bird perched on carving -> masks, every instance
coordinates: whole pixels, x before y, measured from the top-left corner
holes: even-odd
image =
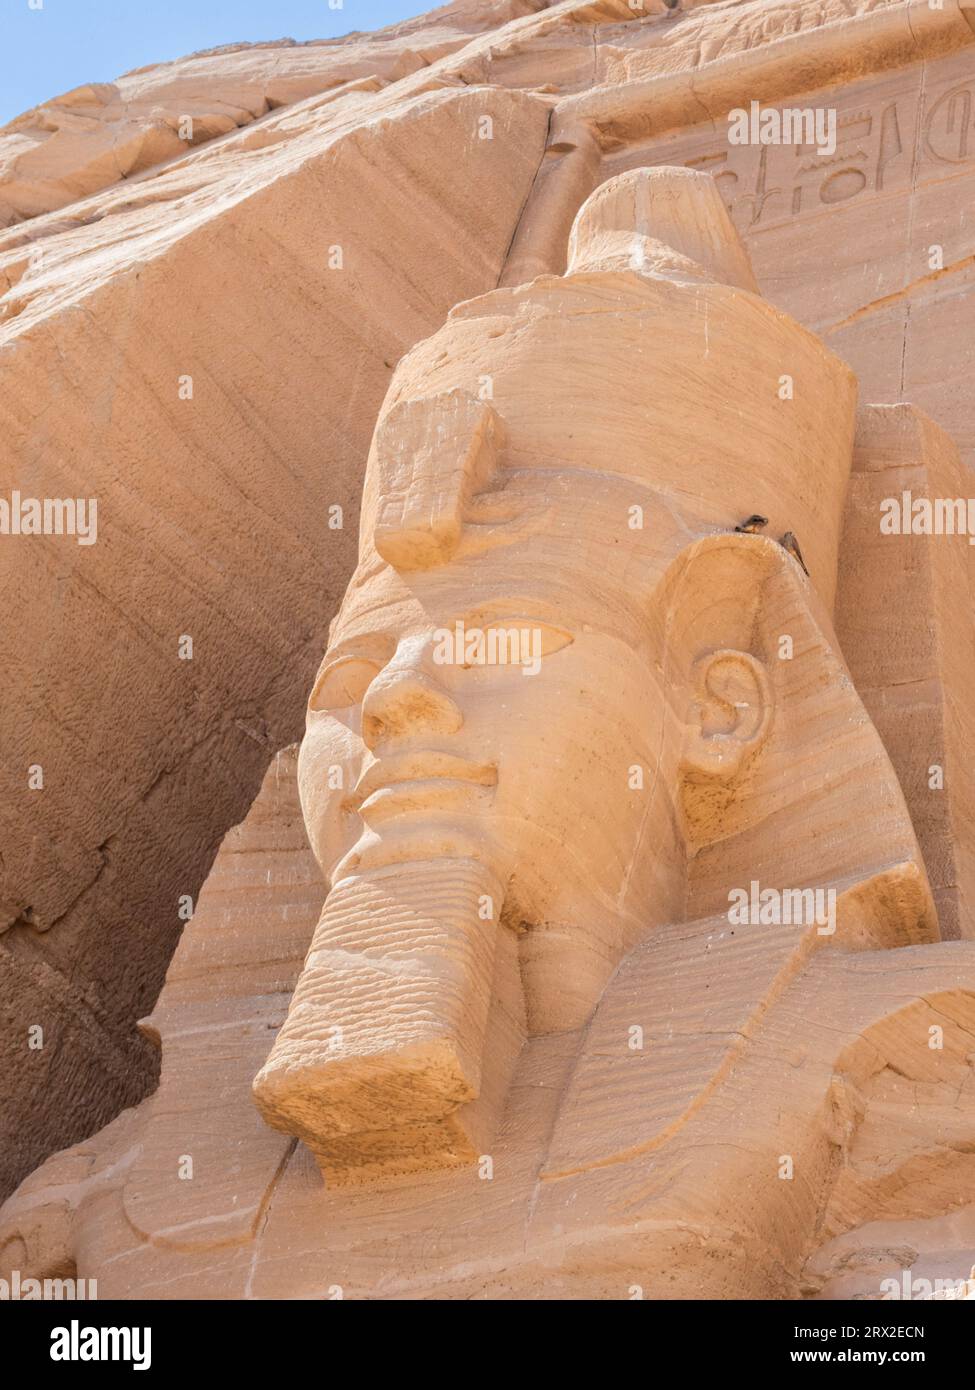
[[[762,516],[757,514],[753,514],[747,518],[739,525],[734,528],[735,532],[755,534],[761,531],[768,523],[768,518]]]
[[[804,561],[802,554],[795,536],[791,531],[787,531],[781,538],[779,543],[787,552],[795,558],[807,576],[809,575],[809,571]]]

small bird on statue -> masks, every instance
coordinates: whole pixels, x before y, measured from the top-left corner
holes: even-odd
[[[807,576],[809,575],[809,571],[804,561],[802,554],[795,536],[793,532],[787,531],[781,538],[780,543],[783,548],[791,555],[795,558]]]
[[[753,514],[747,518],[740,524],[734,527],[735,532],[742,533],[756,534],[762,530],[768,523],[768,518],[762,516],[757,514]]]

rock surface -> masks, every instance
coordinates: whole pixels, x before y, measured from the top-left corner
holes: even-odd
[[[186,153],[191,149],[253,123],[273,111],[363,78],[383,86],[417,71],[467,43],[471,36],[540,6],[530,0],[475,4],[465,0],[373,34],[352,34],[340,40],[233,45],[129,72],[113,83],[85,84],[25,113],[0,128],[0,226],[12,225],[63,207]]]
[[[714,174],[766,297],[818,334],[881,409],[861,412],[836,580],[836,627],[851,679],[898,775],[947,942],[860,955],[863,991],[855,1009],[846,976],[825,961],[785,999],[748,1062],[701,1057],[699,1078],[729,1066],[735,1079],[721,1105],[748,1106],[788,1060],[841,1117],[811,1158],[824,1192],[838,1162],[820,1248],[749,1272],[754,1294],[870,1297],[890,1270],[965,1278],[974,1256],[969,1191],[971,1018],[968,989],[975,885],[967,750],[975,651],[971,622],[971,553],[922,536],[878,537],[870,522],[882,493],[968,496],[975,453],[975,410],[970,401],[975,245],[967,209],[975,180],[975,6],[951,0],[940,10],[906,0],[765,0],[633,9],[616,1],[456,6],[386,32],[331,44],[220,50],[69,95],[0,132],[0,286],[0,367],[6,368],[0,434],[5,486],[33,496],[98,496],[100,539],[88,549],[65,537],[3,538],[4,656],[10,694],[3,713],[2,1051],[6,1181],[11,1186],[47,1153],[88,1133],[151,1088],[158,1064],[153,1029],[166,1047],[160,1091],[95,1138],[54,1158],[21,1188],[4,1216],[14,1266],[115,1268],[110,1287],[167,1296],[200,1283],[199,1250],[217,1296],[307,1294],[341,1283],[367,1296],[503,1296],[540,1287],[624,1297],[619,1279],[546,1244],[564,1207],[538,1200],[559,1187],[577,1203],[625,1202],[641,1168],[613,1162],[622,1184],[602,1186],[604,1130],[560,1129],[543,1178],[537,1153],[557,1115],[538,1099],[554,1086],[598,1096],[604,1083],[575,1070],[579,1030],[537,1029],[515,1069],[501,1147],[509,1177],[471,1190],[469,1171],[343,1204],[321,1189],[306,1151],[262,1126],[247,1093],[265,1034],[280,1022],[314,924],[319,891],[295,821],[266,783],[242,837],[282,814],[298,879],[284,901],[218,912],[220,882],[245,873],[229,840],[186,932],[153,1024],[137,1034],[133,1021],[151,1008],[180,929],[180,898],[196,897],[222,833],[243,814],[276,748],[297,736],[301,707],[354,558],[358,492],[371,434],[394,365],[461,300],[564,270],[569,228],[584,198],[613,175],[662,163]],[[829,161],[788,148],[728,145],[726,113],[751,101],[836,108],[839,148]],[[416,1203],[469,1200],[480,1193],[480,1268],[461,1278],[470,1232],[415,1255]],[[502,1277],[507,1239],[526,1250],[517,1204],[534,1213],[540,1263]],[[956,1031],[944,1069],[931,1074],[922,1039],[945,1012]],[[785,1021],[815,1000],[837,1039],[798,1038]],[[220,922],[211,939],[228,972],[215,994],[197,971],[207,924]],[[707,923],[721,874],[704,860],[687,907]],[[202,1010],[227,1034],[197,1085]],[[820,575],[831,538],[807,519],[798,534]],[[186,1150],[203,1156],[191,1184],[173,1175]],[[324,1217],[345,1235],[325,1250],[313,1235]],[[194,116],[193,149],[172,128],[184,113]],[[892,642],[893,612],[908,615],[909,637]],[[218,1135],[202,1118],[227,1094]],[[826,834],[848,834],[852,801]],[[940,796],[930,783],[933,764],[949,774]],[[463,309],[448,329],[453,344],[466,333]],[[740,1287],[733,1262],[718,1293]]]
[[[275,749],[297,735],[306,691],[353,559],[360,474],[376,412],[397,359],[457,302],[494,285],[543,150],[548,108],[527,94],[422,80],[410,97],[360,89],[286,108],[274,129],[242,133],[239,146],[205,147],[136,190],[129,184],[74,206],[67,223],[41,218],[0,235],[0,275],[10,287],[0,302],[0,467],[9,496],[97,499],[98,541],[82,546],[71,536],[9,536],[0,551],[6,696],[0,723],[0,826],[2,830],[0,1053],[5,1074],[3,1182],[12,1183],[65,1136],[77,1137],[152,1084],[154,1062],[132,1025],[154,1002],[181,925],[180,899],[196,895],[223,832],[244,813]],[[28,1029],[43,1026],[48,1046],[28,1052]],[[43,788],[28,785],[34,767],[42,768]]]

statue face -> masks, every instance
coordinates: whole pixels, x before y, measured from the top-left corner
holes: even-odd
[[[310,700],[304,784],[314,841],[326,868],[341,875],[406,859],[489,855],[510,874],[529,848],[541,855],[539,880],[579,877],[579,860],[606,856],[622,870],[627,847],[616,842],[623,821],[642,808],[643,796],[627,787],[629,765],[655,760],[662,733],[663,710],[645,620],[623,596],[585,592],[593,577],[567,554],[533,580],[519,573],[510,548],[405,580],[378,564],[343,611]],[[349,770],[342,791],[322,798],[314,786],[321,768],[333,765]]]
[[[507,891],[503,917],[511,926],[528,928],[528,969],[550,978],[556,995],[574,990],[590,1001],[631,937],[674,914],[683,882],[682,844],[676,830],[675,794],[686,690],[669,665],[643,592],[654,569],[653,546],[663,551],[680,531],[667,508],[631,530],[632,486],[602,477],[585,480],[591,503],[580,507],[580,479],[526,473],[510,480],[503,493],[515,514],[537,516],[529,535],[498,543],[473,535],[448,564],[403,574],[374,556],[350,588],[310,700],[299,780],[312,845],[331,881],[396,863],[471,858],[489,863]],[[529,997],[546,998],[544,982]]]

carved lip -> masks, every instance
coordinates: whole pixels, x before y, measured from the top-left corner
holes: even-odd
[[[378,792],[401,784],[440,781],[467,783],[479,787],[495,787],[497,782],[497,768],[494,764],[476,762],[456,755],[428,750],[417,751],[381,758],[370,765],[359,778],[353,794],[360,808],[365,801]]]

